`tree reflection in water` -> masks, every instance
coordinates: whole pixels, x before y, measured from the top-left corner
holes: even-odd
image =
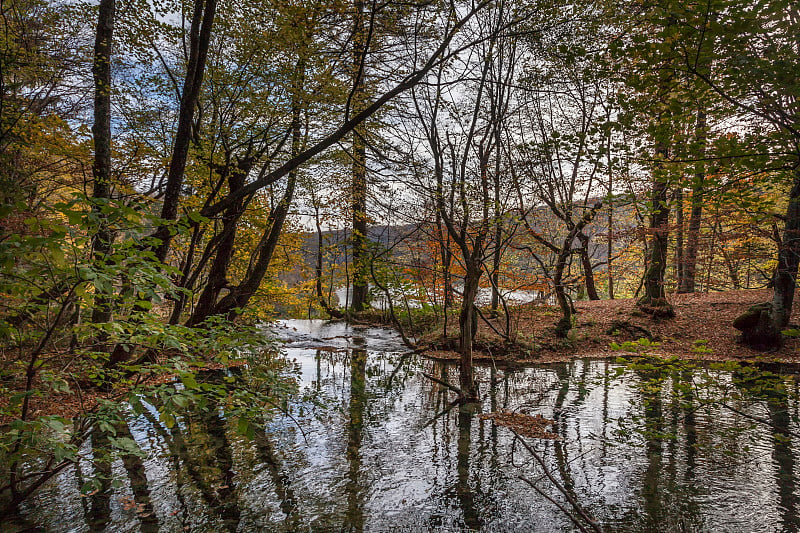
[[[347,459],[349,467],[347,477],[347,511],[345,521],[345,531],[362,532],[364,528],[363,490],[361,484],[361,447],[364,423],[364,412],[367,401],[366,390],[366,375],[367,353],[366,349],[360,348],[353,348],[350,352],[350,383],[347,430]],[[354,343],[358,345],[363,345],[363,339],[355,336]]]
[[[333,324],[313,333],[323,346],[288,350],[302,366],[307,391],[330,401],[300,401],[295,411],[309,442],[291,430],[295,421],[278,417],[257,430],[252,441],[238,435],[235,420],[224,416],[219,404],[207,403],[203,409],[191,407],[169,429],[158,418],[156,405],[118,432],[134,440],[147,456],[102,461],[98,451],[93,465],[88,451],[76,470],[64,473],[51,501],[41,498],[25,518],[58,533],[72,530],[60,520],[61,508],[84,519],[83,531],[118,530],[132,526],[145,531],[277,531],[327,530],[359,532],[391,528],[504,531],[569,531],[573,526],[557,507],[522,482],[518,476],[526,476],[559,502],[566,502],[534,462],[512,459],[513,434],[451,403],[456,394],[422,376],[422,372],[451,383],[458,372],[451,365],[414,356],[400,357],[382,336],[379,350],[370,343],[374,331]],[[561,441],[529,441],[566,492],[599,519],[606,529],[625,531],[708,531],[721,524],[735,531],[790,531],[800,529],[797,505],[797,395],[774,377],[772,386],[753,385],[732,370],[689,369],[677,364],[660,374],[605,360],[587,360],[514,369],[489,366],[476,370],[486,394],[480,409],[485,412],[505,409],[554,418]],[[731,410],[697,392],[707,375],[728,387]],[[79,487],[100,473],[100,491],[64,504],[69,485]],[[136,511],[120,511],[117,501],[131,495]],[[91,444],[105,449],[108,437],[96,432]],[[117,475],[123,486],[113,489],[107,481]]]

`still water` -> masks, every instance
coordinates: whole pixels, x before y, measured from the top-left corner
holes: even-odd
[[[458,383],[455,367],[407,354],[393,331],[375,328],[351,328],[343,323],[285,321],[277,334],[285,340],[287,357],[296,362],[303,388],[310,394],[292,406],[293,417],[276,418],[252,440],[242,437],[232,423],[216,412],[189,413],[169,430],[155,412],[131,419],[127,428],[145,456],[118,459],[109,466],[113,487],[82,497],[79,489],[93,473],[90,443],[86,460],[49,483],[24,507],[25,520],[44,531],[169,531],[572,531],[577,528],[548,497],[566,506],[567,501],[510,431],[478,416],[482,413],[504,410],[543,415],[556,421],[551,428],[561,440],[527,439],[565,490],[609,531],[796,531],[800,526],[797,510],[798,440],[777,428],[798,432],[796,388],[793,376],[780,377],[788,386],[778,397],[729,398],[724,404],[701,404],[685,387],[679,395],[669,379],[657,390],[642,391],[643,372],[625,371],[614,362],[593,359],[515,369],[485,366],[477,372],[483,401],[478,409],[464,410],[452,405],[454,394],[422,374]],[[715,379],[732,382],[732,377],[721,370]]]

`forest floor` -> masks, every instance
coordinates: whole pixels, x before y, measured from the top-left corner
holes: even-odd
[[[723,292],[667,295],[675,310],[675,318],[655,320],[637,310],[633,299],[624,299],[574,302],[577,310],[575,326],[566,340],[555,336],[555,325],[560,316],[559,308],[537,304],[529,304],[511,309],[512,343],[507,342],[480,319],[476,342],[475,359],[519,363],[558,362],[587,357],[611,357],[622,355],[621,351],[610,348],[612,343],[620,344],[646,337],[659,344],[648,349],[649,354],[716,361],[761,359],[784,362],[800,362],[800,338],[787,338],[783,347],[776,351],[768,352],[754,350],[738,343],[739,333],[732,325],[734,319],[751,305],[771,300],[772,290],[738,290]],[[443,338],[440,333],[423,336],[419,342],[433,347],[424,354],[437,359],[457,359],[457,340]],[[800,304],[796,297],[791,323],[800,323]],[[497,330],[504,331],[505,317],[492,320]],[[451,337],[458,332],[457,320],[452,320],[448,325]]]

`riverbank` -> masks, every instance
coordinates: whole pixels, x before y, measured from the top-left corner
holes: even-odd
[[[556,338],[554,327],[560,315],[558,307],[528,304],[511,309],[512,342],[508,342],[481,319],[476,338],[475,361],[489,360],[521,364],[568,361],[577,358],[618,356],[620,352],[611,348],[611,344],[646,338],[658,344],[647,351],[662,356],[717,361],[728,360],[747,361],[759,358],[783,362],[800,362],[800,340],[788,337],[782,349],[768,353],[751,349],[738,343],[739,333],[732,325],[735,318],[753,304],[771,300],[772,290],[739,290],[709,293],[668,295],[675,310],[675,318],[655,320],[637,310],[633,299],[625,299],[576,302],[575,326],[566,339]],[[425,354],[435,359],[454,360],[458,358],[456,339],[442,337],[441,331],[420,336],[420,344],[432,347]],[[503,332],[506,319],[502,317],[490,320],[495,329]],[[796,298],[791,323],[800,322],[800,307]],[[452,317],[448,325],[450,336],[458,332],[457,317]]]

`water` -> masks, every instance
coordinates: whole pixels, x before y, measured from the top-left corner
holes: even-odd
[[[298,401],[293,407],[294,419],[278,418],[252,440],[245,439],[217,412],[193,413],[168,430],[153,413],[130,420],[129,431],[146,457],[114,461],[110,472],[116,486],[83,498],[79,488],[92,475],[91,448],[76,469],[66,470],[40,491],[23,510],[24,519],[46,531],[535,531],[574,531],[577,527],[546,496],[567,507],[567,501],[509,430],[479,417],[479,411],[513,410],[552,417],[561,440],[528,440],[566,491],[610,531],[795,531],[800,525],[797,513],[797,440],[781,434],[775,426],[797,431],[798,404],[793,379],[786,379],[791,391],[767,399],[729,400],[728,406],[700,406],[692,395],[674,395],[671,380],[645,398],[640,386],[648,371],[628,371],[614,378],[615,363],[604,360],[585,360],[517,369],[483,367],[477,372],[483,399],[480,408],[466,411],[450,404],[455,395],[421,374],[426,373],[457,384],[456,368],[407,354],[393,331],[316,321],[287,321],[279,334],[287,340],[286,353],[299,364],[301,385],[323,401]],[[720,385],[735,387],[731,373],[718,372]],[[520,478],[532,481],[543,495]]]

